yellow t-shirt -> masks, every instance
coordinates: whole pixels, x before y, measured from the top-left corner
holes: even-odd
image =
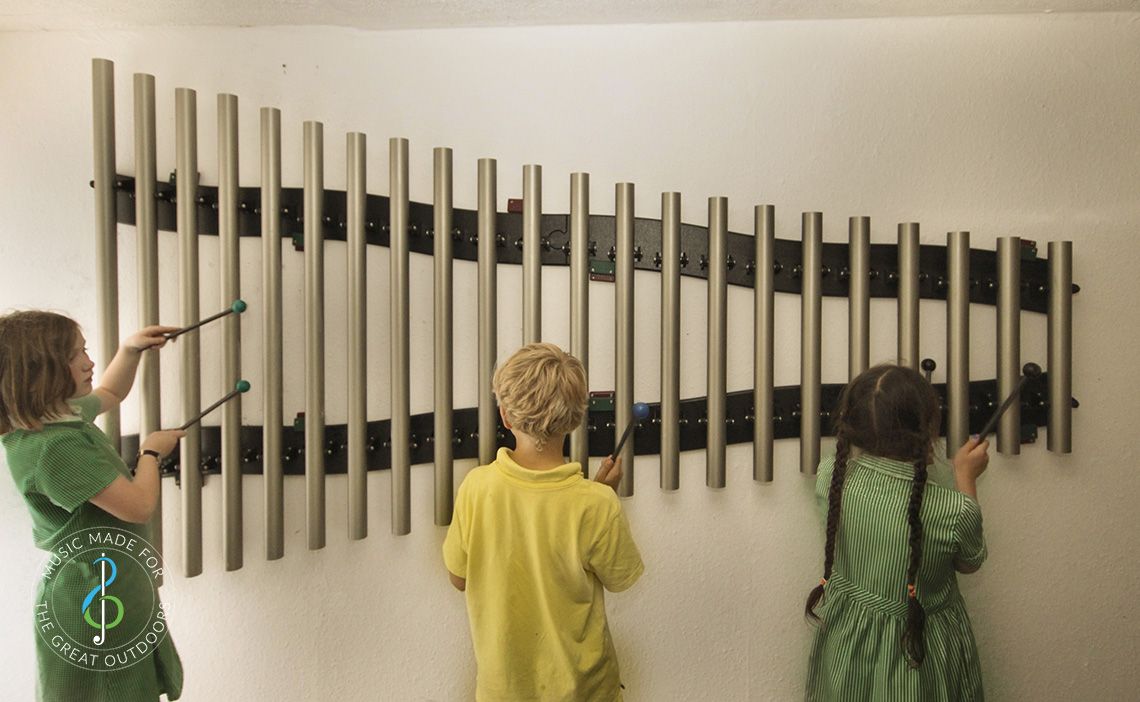
[[[621,700],[619,667],[606,619],[603,587],[614,592],[626,590],[645,569],[619,501],[612,488],[582,477],[579,463],[569,463],[551,470],[533,471],[516,464],[509,449],[500,448],[494,463],[471,470],[458,490],[453,519],[442,549],[448,571],[466,579],[466,601],[478,669],[476,699],[480,702],[537,700],[577,702]]]

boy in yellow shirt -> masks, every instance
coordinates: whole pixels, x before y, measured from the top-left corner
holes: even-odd
[[[477,702],[522,701],[610,702],[622,700],[619,667],[606,619],[603,588],[615,593],[631,587],[645,569],[615,490],[621,476],[620,460],[605,459],[594,482],[583,478],[579,463],[566,463],[561,451],[566,435],[580,423],[588,402],[586,375],[580,362],[551,343],[525,345],[497,370],[492,383],[504,424],[516,437],[516,449],[500,448],[494,463],[471,470],[458,490],[453,519],[443,546],[444,560],[454,586],[465,593],[478,670],[476,693]]]

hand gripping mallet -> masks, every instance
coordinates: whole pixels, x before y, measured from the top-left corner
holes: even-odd
[[[247,392],[251,387],[249,382],[245,380],[240,380],[235,384],[235,389],[213,404],[199,414],[198,416],[182,425],[179,429],[184,431],[189,427],[198,422],[204,417],[223,404],[238,395]]]
[[[1042,370],[1040,366],[1031,362],[1024,365],[1023,370],[1023,374],[1019,380],[1018,384],[997,410],[991,417],[979,434],[979,440],[984,440],[988,435],[994,431],[1001,417],[1004,413],[1018,396],[1028,380],[1040,376]]]
[[[616,446],[612,454],[615,458],[619,456],[623,446],[630,434],[634,426],[640,421],[648,418],[650,413],[649,406],[645,403],[634,403],[632,407],[633,415]]]
[[[202,320],[196,323],[172,332],[165,333],[164,336],[169,340],[173,339],[180,335],[198,328],[210,322],[230,314],[241,314],[247,309],[247,305],[242,299],[238,299],[233,302],[229,308]]]

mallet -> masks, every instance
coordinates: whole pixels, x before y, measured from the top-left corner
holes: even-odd
[[[632,407],[633,415],[616,446],[612,454],[615,458],[619,456],[623,446],[630,434],[634,426],[640,421],[648,418],[650,412],[649,407],[646,403],[634,403]]]
[[[230,314],[241,314],[247,309],[247,305],[242,299],[238,299],[233,302],[229,308],[186,327],[177,330],[173,332],[169,332],[163,335],[169,340],[173,339],[180,335],[198,328],[210,322]]]
[[[1018,396],[1028,380],[1040,376],[1042,370],[1040,366],[1031,362],[1023,365],[1023,373],[1017,385],[985,425],[979,435],[982,440],[994,431],[1001,417]]]
[[[235,384],[235,389],[203,411],[198,416],[182,425],[179,429],[184,431],[189,427],[198,422],[204,417],[223,404],[238,395],[247,392],[251,387],[249,382],[245,380],[240,380]]]
[[[921,368],[924,373],[927,383],[931,382],[933,372],[936,368],[936,362],[931,358],[926,358],[921,361]]]

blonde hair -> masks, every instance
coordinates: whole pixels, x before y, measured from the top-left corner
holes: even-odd
[[[508,421],[514,428],[532,437],[538,450],[542,451],[547,440],[567,434],[582,422],[588,403],[588,387],[585,369],[579,360],[550,343],[532,343],[521,348],[496,370],[493,379],[493,390]]]
[[[16,429],[40,430],[44,419],[59,417],[61,404],[75,395],[77,388],[69,366],[80,331],[75,321],[63,315],[42,311],[22,311],[0,316],[0,435]]]

